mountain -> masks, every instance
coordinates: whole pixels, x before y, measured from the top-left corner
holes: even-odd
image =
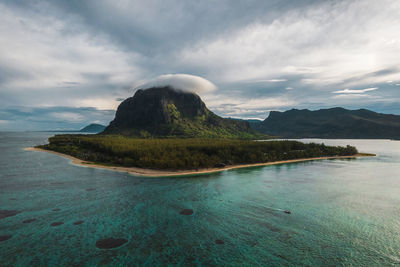
[[[104,131],[104,130],[106,127],[106,126],[98,124],[93,124],[95,123],[88,125],[80,130],[79,131],[79,132],[83,132],[98,133]]]
[[[395,115],[383,114],[364,109],[354,110],[349,110],[342,108],[333,108],[329,109],[324,109],[313,111],[306,109],[301,110],[295,109],[283,112],[271,111],[269,116],[262,123],[251,123],[252,128],[264,133],[285,138],[349,138],[394,139],[400,138],[400,115]]]
[[[207,137],[230,138],[255,138],[261,135],[252,130],[248,122],[229,119],[219,117],[208,109],[205,104],[197,94],[177,90],[168,86],[166,87],[155,87],[143,90],[141,89],[136,92],[134,96],[123,101],[118,107],[115,118],[104,131],[103,134],[120,134],[129,136],[152,137]]]

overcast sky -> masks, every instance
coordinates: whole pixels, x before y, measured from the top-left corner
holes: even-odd
[[[400,114],[400,1],[388,0],[333,1],[295,0],[255,0],[239,1],[209,0],[195,1],[149,0],[145,1],[87,0],[44,1],[0,0],[0,130],[26,130],[79,128],[91,122],[109,124],[120,101],[133,95],[138,86],[178,80],[199,94],[210,109],[221,116],[243,118],[265,118],[272,109],[282,111],[294,108],[318,109],[339,106],[352,109],[365,108],[384,113]]]

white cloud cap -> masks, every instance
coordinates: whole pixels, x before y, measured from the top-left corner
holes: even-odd
[[[175,89],[185,91],[197,93],[204,93],[212,91],[216,89],[216,86],[211,82],[201,77],[193,75],[185,74],[167,74],[158,76],[154,79],[150,80],[135,88],[136,89],[145,89],[155,87],[159,87],[170,86]]]

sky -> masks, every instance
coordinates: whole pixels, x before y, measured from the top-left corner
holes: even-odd
[[[335,0],[248,0],[244,1],[212,0],[195,1],[155,0],[140,1],[94,0],[44,1],[0,0],[0,130],[45,130],[78,129],[90,123],[101,123],[106,125],[111,121],[120,102],[133,95],[138,88],[167,83],[177,84],[200,95],[210,110],[221,116],[248,119],[265,119],[271,110],[284,111],[294,108],[315,110],[340,106],[351,109],[366,108],[378,112],[400,115],[400,1],[386,0]]]

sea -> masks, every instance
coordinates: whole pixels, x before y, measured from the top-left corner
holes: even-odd
[[[231,170],[205,175],[151,178],[136,176],[121,172],[73,165],[69,159],[45,152],[25,151],[24,148],[46,143],[47,138],[55,134],[48,132],[0,132],[0,266],[237,266],[388,266],[400,264],[400,141],[384,140],[338,140],[304,139],[300,141],[322,143],[329,145],[355,145],[360,152],[377,153],[376,157],[324,160]],[[127,243],[111,249],[102,249],[96,245],[98,241],[107,238],[124,239]],[[189,215],[185,215],[185,209],[194,211]]]

